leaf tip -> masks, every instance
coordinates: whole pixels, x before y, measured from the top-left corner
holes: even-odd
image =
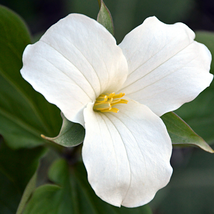
[[[44,139],[47,140],[47,137],[45,135],[41,134],[40,136]]]

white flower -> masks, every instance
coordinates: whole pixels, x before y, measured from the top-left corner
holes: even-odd
[[[22,57],[24,65],[21,71],[22,76],[38,91],[43,94],[48,101],[59,107],[68,120],[82,124],[86,130],[82,153],[90,184],[98,196],[108,203],[118,206],[134,207],[146,204],[152,199],[157,191],[168,183],[172,173],[172,169],[170,165],[170,159],[172,147],[170,139],[164,124],[159,117],[165,113],[177,109],[184,103],[192,100],[212,82],[212,76],[209,72],[211,57],[210,53],[205,46],[194,41],[194,34],[186,25],[179,23],[172,25],[166,25],[154,17],[147,18],[143,23],[128,34],[118,47],[112,35],[99,23],[83,15],[73,14],[61,20],[50,28],[37,43],[27,46]],[[102,105],[99,101],[103,101]]]

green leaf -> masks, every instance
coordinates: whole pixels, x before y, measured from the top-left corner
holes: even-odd
[[[21,77],[20,70],[22,66],[22,54],[24,49],[30,42],[30,36],[28,30],[20,17],[6,7],[0,6],[0,61],[0,83],[1,87],[0,92],[0,133],[4,136],[5,142],[13,148],[17,148],[30,147],[43,144],[45,141],[39,136],[42,134],[52,136],[56,135],[60,127],[61,121],[59,111],[56,107],[48,103],[43,96],[38,93]]]
[[[61,114],[63,121],[61,129],[59,135],[53,138],[47,137],[43,135],[41,136],[45,139],[66,147],[73,147],[78,145],[83,142],[85,135],[85,130],[80,124],[76,123],[74,123],[66,119],[63,114]]]
[[[97,18],[97,21],[101,24],[113,35],[114,35],[114,29],[112,17],[110,12],[107,7],[103,1],[104,0],[98,0],[98,1],[100,8]]]
[[[66,214],[77,214],[81,213],[86,214],[110,214],[151,214],[151,211],[147,205],[142,207],[129,209],[124,207],[120,208],[115,207],[108,204],[103,201],[95,195],[88,182],[86,178],[87,177],[86,172],[82,163],[72,166],[67,165],[66,160],[60,159],[55,162],[52,166],[49,171],[49,179],[58,185],[50,185],[50,184],[39,187],[35,192],[32,197],[23,214],[57,214],[61,213]]]
[[[17,210],[16,214],[22,214],[22,213],[27,202],[29,198],[33,192],[36,187],[36,185],[37,171],[32,177],[27,185],[23,194]]]
[[[45,152],[44,148],[39,147],[32,149],[25,149],[13,150],[8,147],[3,141],[0,144],[0,213],[5,214],[14,214],[16,211],[26,186],[34,174],[37,169],[39,164],[39,160],[44,153]]]
[[[183,120],[174,113],[171,112],[166,114],[161,117],[165,124],[167,128],[169,134],[171,138],[173,145],[182,146],[195,146],[199,147],[204,150],[211,153],[214,153],[214,152],[210,146],[199,136],[192,130],[190,126],[186,124]]]

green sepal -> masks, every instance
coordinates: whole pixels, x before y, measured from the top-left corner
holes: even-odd
[[[51,138],[52,137],[47,137],[43,135],[40,135],[45,139],[51,141],[65,147],[73,147],[78,145],[83,142],[85,135],[85,130],[80,124],[71,122],[72,121],[67,120],[65,116],[61,113],[62,118],[63,120],[61,129],[59,134],[58,135],[58,136]]]
[[[101,24],[113,35],[114,35],[114,29],[113,20],[110,12],[107,7],[103,1],[104,0],[98,0],[99,5],[100,9],[97,17],[97,21]]]
[[[175,146],[196,146],[204,150],[205,151],[212,153],[214,153],[213,149],[199,136],[194,132],[190,126],[177,115],[175,113],[171,112],[165,114],[161,117],[165,124],[172,141],[172,144]]]
[[[61,213],[66,214],[98,214],[108,214],[112,213],[117,214],[152,214],[148,205],[137,208],[126,208],[122,207],[120,208],[112,206],[103,201],[98,197],[97,197],[87,181],[87,177],[85,169],[82,162],[75,165],[68,165],[66,161],[61,158],[53,163],[49,171],[49,178],[54,184],[51,185],[49,184],[38,187],[35,191],[31,199],[24,210],[24,214],[57,214]]]

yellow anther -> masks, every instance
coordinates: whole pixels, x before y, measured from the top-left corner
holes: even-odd
[[[110,93],[102,94],[97,98],[93,108],[95,110],[93,111],[106,112],[112,112],[116,113],[120,110],[118,108],[112,107],[118,104],[127,104],[128,102],[128,100],[123,99],[119,99],[125,95],[125,93],[122,93],[116,94],[113,92],[114,93]]]

